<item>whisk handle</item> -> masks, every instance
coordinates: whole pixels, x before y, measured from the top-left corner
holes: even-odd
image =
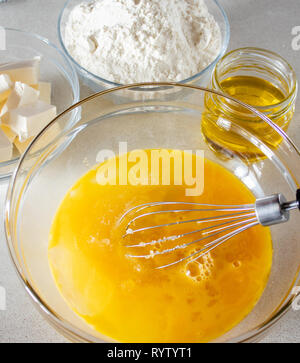
[[[287,202],[283,203],[281,207],[284,211],[288,212],[292,210],[299,209],[300,211],[300,189],[298,189],[296,193],[296,200],[291,202]]]
[[[298,203],[298,208],[300,211],[300,189],[298,189],[296,195],[296,199]]]

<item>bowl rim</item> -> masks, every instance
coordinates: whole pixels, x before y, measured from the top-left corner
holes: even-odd
[[[88,342],[103,342],[103,340],[83,331],[67,321],[58,314],[41,298],[36,290],[22,273],[17,259],[14,253],[12,235],[10,231],[10,223],[15,217],[11,207],[12,199],[15,192],[16,182],[22,165],[25,160],[28,153],[38,139],[58,120],[66,114],[87,102],[104,95],[120,91],[142,87],[162,87],[162,91],[166,87],[181,88],[211,93],[228,99],[239,104],[255,114],[270,125],[273,129],[279,133],[300,158],[300,151],[290,137],[278,126],[266,116],[251,106],[230,96],[224,94],[220,92],[203,87],[190,85],[184,85],[177,83],[148,83],[134,84],[127,86],[122,86],[102,91],[79,101],[78,103],[73,105],[59,115],[48,124],[35,138],[20,159],[18,164],[10,180],[6,196],[4,207],[4,228],[7,246],[10,258],[16,271],[17,275],[30,298],[36,308],[57,331],[71,341]],[[238,343],[252,342],[258,340],[291,309],[293,303],[300,295],[300,291],[295,294],[288,295],[283,301],[283,305],[279,308],[274,310],[270,316],[266,318],[266,321],[260,324],[250,331],[242,334],[237,337],[230,340],[229,342]],[[294,285],[299,283],[300,268],[295,275]],[[22,190],[26,190],[26,185],[23,185]],[[103,337],[103,339],[109,339],[109,337]],[[28,177],[25,183],[28,184]]]
[[[67,57],[70,59],[80,72],[87,75],[91,80],[101,82],[111,87],[116,87],[125,86],[125,84],[122,84],[105,79],[89,71],[78,63],[71,55],[65,45],[62,32],[62,20],[66,9],[69,4],[72,0],[67,0],[64,5],[60,13],[58,20],[57,29],[59,41],[62,48]],[[218,62],[225,54],[228,48],[229,43],[230,39],[230,25],[228,16],[224,8],[220,5],[219,0],[209,0],[214,2],[217,7],[220,11],[225,23],[225,31],[221,49],[218,55],[213,62],[212,62],[206,67],[203,70],[192,76],[176,83],[181,84],[185,84],[190,83],[201,77],[203,75],[210,70],[213,69]]]
[[[73,104],[77,103],[80,99],[80,88],[78,76],[75,68],[63,51],[57,46],[48,39],[40,35],[33,32],[29,32],[14,28],[7,27],[3,27],[5,32],[14,32],[22,34],[27,35],[38,40],[57,51],[65,60],[71,72],[71,78],[67,73],[66,75],[71,86],[73,93]],[[8,178],[12,175],[12,171],[2,175],[1,173],[1,169],[15,164],[20,160],[21,156],[20,156],[4,161],[0,162],[0,180]]]

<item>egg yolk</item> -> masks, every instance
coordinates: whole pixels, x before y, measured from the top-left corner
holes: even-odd
[[[205,244],[220,236],[200,240],[205,234],[192,234],[177,240],[165,240],[155,244],[130,248],[125,246],[161,239],[165,236],[182,234],[203,228],[199,223],[185,223],[123,237],[128,220],[120,221],[125,212],[131,208],[144,203],[166,201],[194,202],[212,204],[247,204],[255,202],[254,196],[238,178],[216,163],[204,158],[204,190],[200,196],[186,196],[186,185],[98,185],[97,172],[102,165],[98,165],[77,181],[64,198],[55,216],[51,230],[49,246],[49,261],[55,281],[62,295],[72,309],[97,331],[114,340],[121,342],[160,342],[177,343],[210,342],[227,332],[243,320],[253,309],[263,292],[268,280],[272,262],[272,243],[270,229],[258,225],[235,236],[207,254],[197,259],[186,258],[201,249]],[[154,215],[139,222],[133,228],[160,224],[206,217],[213,219],[215,213],[182,212],[178,214],[168,213]],[[161,252],[176,245],[196,241],[200,241],[169,253],[155,256],[155,252]],[[182,262],[163,269],[155,268],[185,258]],[[152,258],[135,258],[130,256],[152,254]]]

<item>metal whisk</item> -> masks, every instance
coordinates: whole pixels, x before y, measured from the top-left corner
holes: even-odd
[[[254,204],[244,205],[217,205],[182,202],[161,202],[149,203],[137,206],[124,213],[120,220],[120,224],[127,221],[123,237],[125,241],[134,236],[134,240],[139,242],[125,245],[130,249],[140,249],[157,245],[162,245],[167,242],[176,243],[174,247],[164,249],[154,252],[153,249],[150,253],[144,254],[128,254],[128,257],[149,259],[161,255],[171,254],[180,249],[186,249],[190,246],[206,242],[206,240],[213,238],[213,240],[201,246],[200,249],[187,256],[177,259],[170,263],[158,266],[156,269],[162,269],[177,264],[186,260],[195,261],[220,246],[233,237],[257,225],[270,226],[287,222],[290,216],[290,211],[296,209],[300,209],[300,189],[296,194],[296,200],[288,203],[286,199],[282,194],[278,194],[258,199]],[[152,233],[156,230],[160,233],[168,228],[173,226],[188,225],[196,224],[203,225],[203,228],[196,229],[179,234],[165,236],[163,235],[157,239],[149,241],[138,240],[148,232]],[[143,224],[146,219],[167,215],[173,216],[171,220],[166,223],[146,226]],[[186,220],[179,219],[174,216],[182,216],[183,213],[192,213],[196,217]],[[184,242],[184,239],[194,235],[199,237],[189,242]],[[211,213],[216,215],[205,217],[203,213]],[[140,224],[142,227],[135,228],[135,224]]]

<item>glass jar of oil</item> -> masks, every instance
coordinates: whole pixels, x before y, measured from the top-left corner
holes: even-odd
[[[295,111],[295,104],[297,93],[297,82],[295,73],[291,66],[281,57],[273,52],[256,48],[242,48],[231,52],[226,55],[218,62],[212,76],[211,85],[212,89],[232,97],[254,107],[285,131],[287,130]],[[202,122],[202,131],[206,140],[213,149],[218,152],[237,153],[251,160],[261,157],[259,150],[255,146],[255,142],[245,141],[245,134],[247,130],[256,133],[258,142],[263,142],[267,147],[274,148],[280,144],[281,138],[268,123],[256,117],[250,112],[245,111],[244,107],[239,108],[228,100],[214,94],[207,94],[205,98],[205,109]],[[238,124],[240,130],[246,131],[242,137],[235,131],[233,126],[230,133],[232,124]]]

